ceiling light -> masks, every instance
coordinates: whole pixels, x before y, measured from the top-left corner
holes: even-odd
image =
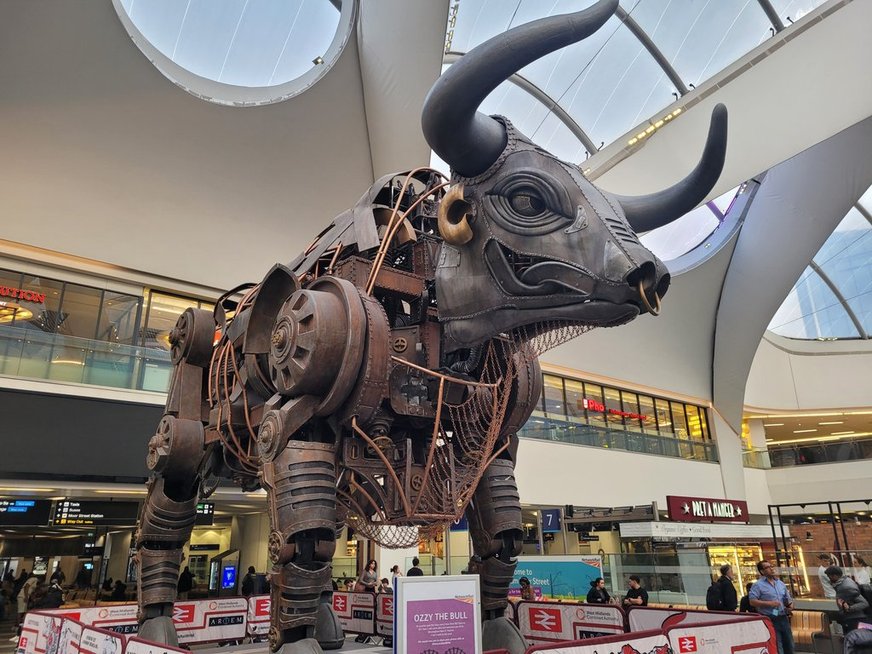
[[[852,430],[852,431],[832,432],[831,431],[831,435],[836,436],[853,434],[856,432]]]
[[[827,421],[825,422],[820,422],[817,424],[822,425],[835,425],[844,424],[844,421]]]
[[[819,430],[815,429],[803,429],[801,430],[793,430],[793,433],[805,433],[816,432]]]
[[[12,491],[24,493],[39,492],[53,492],[56,490],[52,488],[28,487],[0,487],[0,491]]]
[[[95,492],[99,494],[109,494],[113,495],[118,494],[133,494],[140,495],[146,493],[146,489],[143,488],[142,490],[96,490]]]
[[[784,423],[770,423],[768,424],[764,423],[763,426],[765,427],[769,427],[784,426]]]

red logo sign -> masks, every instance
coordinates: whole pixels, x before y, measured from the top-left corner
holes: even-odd
[[[255,600],[255,616],[260,617],[269,615],[270,611],[271,603],[270,598],[263,598]]]
[[[684,636],[679,638],[679,654],[692,653],[697,651],[697,640],[695,636]]]
[[[338,613],[343,614],[347,609],[347,600],[346,596],[334,593],[333,598],[333,609]]]
[[[677,496],[666,496],[669,518],[674,521],[695,522],[749,522],[749,516],[747,502],[739,500]]]
[[[393,598],[389,596],[385,596],[381,597],[382,605],[381,609],[384,614],[388,616],[393,616]]]
[[[193,622],[194,618],[194,605],[177,605],[174,606],[173,613],[173,622],[180,624]]]
[[[563,631],[561,611],[559,609],[533,608],[530,611],[531,630],[558,633]]]

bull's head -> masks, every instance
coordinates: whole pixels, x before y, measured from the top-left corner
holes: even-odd
[[[585,11],[542,19],[502,33],[470,51],[437,81],[425,101],[422,124],[427,143],[452,167],[452,186],[439,207],[439,229],[444,241],[437,270],[437,299],[450,348],[468,347],[500,333],[547,323],[605,326],[622,324],[645,312],[655,313],[671,279],[665,265],[640,243],[636,234],[667,224],[696,206],[711,189],[722,171],[726,147],[726,109],[720,104],[713,111],[708,138],[699,165],[683,180],[663,191],[642,197],[625,197],[603,192],[584,177],[578,166],[562,161],[535,145],[503,118],[487,116],[476,110],[486,96],[499,84],[532,61],[594,33],[614,13],[619,0],[603,0]]]

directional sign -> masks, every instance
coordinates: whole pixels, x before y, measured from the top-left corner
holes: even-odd
[[[24,499],[0,499],[0,526],[48,526],[51,508],[51,500]]]
[[[84,501],[64,499],[56,502],[52,522],[56,526],[75,526],[82,525],[86,526],[99,525],[122,526],[135,526],[138,515],[139,502],[131,502]]]
[[[561,520],[561,509],[543,509],[541,513],[542,529],[543,533],[556,533],[562,531]]]

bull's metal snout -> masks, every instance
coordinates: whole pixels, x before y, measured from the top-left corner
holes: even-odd
[[[668,289],[670,282],[670,276],[668,272],[660,272],[654,262],[647,261],[627,276],[627,283],[638,296],[638,301],[643,309],[653,316],[659,316],[661,308],[661,299]]]

